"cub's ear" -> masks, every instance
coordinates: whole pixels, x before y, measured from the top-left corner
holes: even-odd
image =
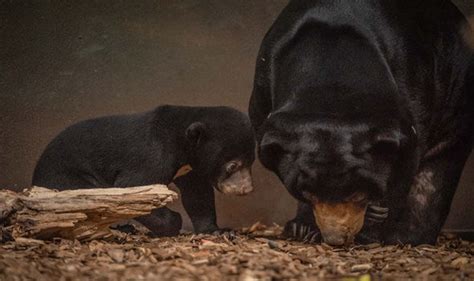
[[[185,133],[186,135],[187,140],[194,146],[196,146],[200,145],[206,136],[207,128],[205,124],[200,122],[194,122],[187,128]]]

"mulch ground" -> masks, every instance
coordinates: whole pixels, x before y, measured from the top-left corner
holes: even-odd
[[[29,239],[20,239],[0,245],[0,280],[282,280],[358,280],[362,281],[377,280],[474,280],[474,243],[461,240],[450,235],[441,236],[436,246],[422,245],[416,247],[406,246],[383,246],[375,244],[345,248],[334,248],[324,244],[307,244],[279,239],[278,235],[281,230],[279,226],[267,227],[257,223],[251,227],[244,229],[237,234],[220,236],[187,234],[171,238],[151,238],[142,234],[133,235],[116,232],[109,240],[85,242],[63,240],[59,239],[47,242]]]

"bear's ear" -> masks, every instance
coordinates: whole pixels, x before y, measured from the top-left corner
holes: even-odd
[[[207,129],[205,124],[200,122],[194,122],[187,128],[185,133],[187,139],[193,146],[197,147],[203,140],[206,134]]]
[[[285,144],[280,138],[270,133],[266,133],[262,138],[259,144],[258,151],[259,156],[260,160],[265,167],[271,170],[275,169],[280,161],[281,157],[285,150],[284,148]]]
[[[280,139],[274,135],[270,133],[266,133],[262,138],[260,142],[260,148],[263,149],[274,148],[281,147],[282,145]]]

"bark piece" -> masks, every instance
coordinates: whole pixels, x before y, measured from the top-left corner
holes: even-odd
[[[0,240],[6,240],[10,238],[26,237],[40,239],[50,239],[54,237],[60,237],[69,239],[88,240],[106,237],[110,234],[109,226],[120,221],[148,214],[154,209],[162,207],[176,199],[178,195],[163,185],[152,185],[139,187],[121,188],[83,189],[60,191],[35,186],[20,193],[4,190],[0,190]]]

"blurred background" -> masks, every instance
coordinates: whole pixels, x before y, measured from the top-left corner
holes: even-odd
[[[116,0],[52,1],[0,0],[0,188],[21,189],[29,186],[36,161],[49,141],[67,126],[84,119],[106,115],[147,111],[161,104],[204,106],[226,105],[246,112],[252,88],[255,61],[261,40],[273,21],[288,1],[276,0],[206,0],[140,1]],[[237,227],[249,225],[257,221],[283,224],[294,215],[296,203],[287,193],[276,177],[256,163],[254,167],[255,192],[245,197],[230,197],[217,194],[218,222],[221,227]],[[446,229],[474,229],[474,210],[471,206],[474,201],[474,157],[471,156],[455,198]],[[474,14],[474,0],[458,0],[454,1],[466,15]],[[185,220],[185,228],[190,229],[190,224],[180,204],[176,203],[171,208],[181,211]]]

